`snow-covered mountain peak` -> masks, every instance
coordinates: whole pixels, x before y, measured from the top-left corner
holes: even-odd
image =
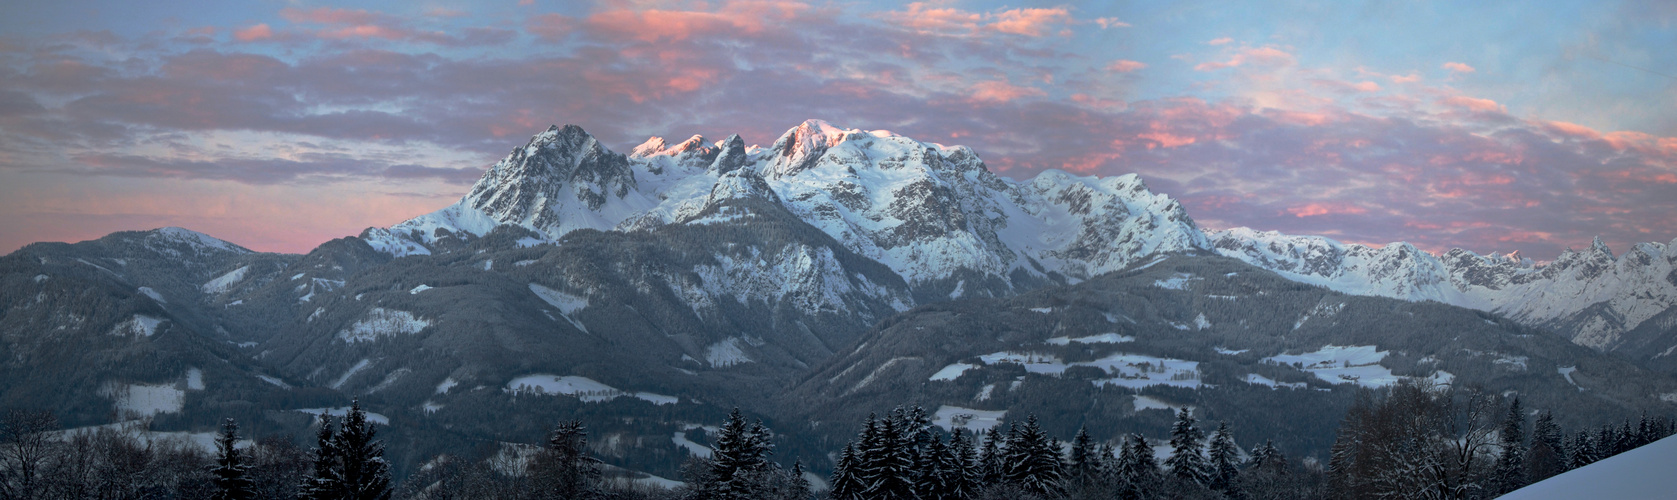
[[[170,226],[148,231],[144,239],[146,245],[155,249],[160,249],[164,247],[183,245],[194,250],[199,253],[215,251],[245,254],[253,252],[245,248],[203,233],[179,227]]]

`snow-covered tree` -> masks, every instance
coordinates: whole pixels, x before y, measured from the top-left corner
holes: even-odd
[[[384,500],[391,497],[391,480],[388,462],[383,458],[384,444],[375,440],[376,431],[357,401],[353,401],[343,425],[334,439],[336,450],[340,457],[343,499],[350,500]]]
[[[318,417],[317,443],[312,455],[312,467],[309,476],[305,478],[298,491],[303,498],[315,500],[333,500],[342,498],[343,486],[341,456],[335,436],[333,418],[324,410]]]
[[[216,451],[215,464],[211,471],[214,476],[213,481],[216,489],[211,498],[215,500],[244,500],[254,498],[251,480],[248,476],[249,468],[244,452],[235,446],[238,439],[238,425],[233,419],[226,419],[216,439]]]
[[[1597,453],[1595,444],[1588,431],[1579,431],[1574,436],[1572,443],[1568,448],[1568,465],[1570,469],[1576,469],[1590,464],[1597,460]]]
[[[946,476],[943,481],[948,493],[948,498],[963,499],[970,498],[977,494],[981,477],[977,467],[977,453],[972,435],[966,433],[964,428],[956,428],[950,439],[948,447],[949,451],[944,458],[948,461],[939,466]]]
[[[1187,408],[1181,408],[1177,415],[1177,420],[1173,426],[1171,434],[1172,455],[1164,462],[1172,475],[1184,481],[1204,485],[1210,482],[1207,463],[1203,454],[1201,442],[1205,436],[1196,426],[1197,421]]]
[[[1209,486],[1214,490],[1227,491],[1239,473],[1239,450],[1235,444],[1226,422],[1220,422],[1216,431],[1212,434],[1208,447],[1208,464]]]
[[[841,454],[830,477],[831,489],[830,496],[836,500],[860,500],[865,498],[864,493],[867,485],[860,480],[856,473],[859,460],[855,443],[848,443]]]
[[[596,492],[600,474],[599,461],[587,452],[587,430],[580,421],[574,420],[558,424],[549,436],[547,447],[535,457],[529,471],[534,487],[552,498],[584,498]]]
[[[949,476],[943,466],[953,462],[949,457],[950,451],[940,438],[934,435],[927,438],[926,447],[922,452],[915,454],[915,464],[913,472],[913,489],[915,497],[921,500],[942,500],[950,497],[945,481]]]
[[[1564,441],[1564,437],[1559,427],[1554,422],[1552,412],[1541,412],[1533,426],[1531,446],[1527,453],[1526,462],[1531,482],[1541,481],[1567,470]]]
[[[1025,490],[1046,496],[1057,494],[1063,473],[1061,458],[1058,445],[1041,429],[1035,415],[1030,415],[1024,425],[1011,427],[1005,452],[1006,462],[1005,481],[1019,486]]]
[[[1159,468],[1151,447],[1140,434],[1129,434],[1121,448],[1115,469],[1118,484],[1117,499],[1132,500],[1151,498],[1160,483]]]
[[[1501,427],[1499,436],[1501,449],[1497,462],[1495,472],[1496,476],[1495,480],[1498,493],[1507,493],[1525,486],[1528,482],[1525,460],[1526,453],[1525,436],[1525,415],[1519,398],[1515,397],[1511,402]]]
[[[1071,483],[1080,485],[1093,479],[1098,466],[1098,451],[1095,446],[1085,427],[1080,427],[1074,438],[1069,458],[1066,465],[1067,478]]]
[[[1005,476],[1005,464],[1003,454],[1000,445],[1002,439],[996,429],[992,428],[985,433],[985,438],[979,464],[980,484],[996,484],[1001,482]]]

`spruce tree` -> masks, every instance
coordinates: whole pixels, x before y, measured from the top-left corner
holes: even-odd
[[[335,436],[333,418],[325,410],[318,417],[317,443],[312,456],[312,471],[299,487],[300,497],[313,500],[335,500],[343,498],[342,458]]]
[[[792,484],[787,497],[802,500],[806,500],[812,497],[812,491],[809,481],[804,477],[805,471],[800,460],[796,460],[788,474],[790,480]]]
[[[580,499],[594,494],[600,474],[599,461],[588,454],[586,429],[580,421],[573,420],[559,423],[549,436],[548,445],[535,459],[530,471],[535,487],[549,498]]]
[[[1059,448],[1041,428],[1035,416],[1031,414],[1023,426],[1014,426],[1010,432],[1007,450],[1004,454],[1007,458],[1005,480],[1031,492],[1046,496],[1055,496],[1059,491],[1059,485],[1063,475],[1062,464]]]
[[[214,476],[213,482],[216,489],[211,498],[215,500],[245,500],[255,498],[252,486],[252,482],[248,476],[249,467],[243,450],[237,449],[235,445],[238,439],[238,427],[235,421],[229,418],[225,420],[216,440],[217,454],[215,464],[211,471]]]
[[[1154,456],[1152,448],[1140,434],[1130,434],[1123,445],[1116,466],[1116,474],[1119,481],[1119,489],[1117,497],[1124,500],[1134,500],[1151,498],[1159,483],[1159,475],[1158,464]]]
[[[1074,438],[1067,466],[1067,477],[1070,482],[1080,486],[1093,480],[1097,466],[1098,453],[1085,427],[1080,427]]]
[[[1287,474],[1287,461],[1285,456],[1276,448],[1271,440],[1266,440],[1265,444],[1255,447],[1250,453],[1248,468],[1252,470],[1283,475]]]
[[[1561,431],[1554,422],[1552,412],[1543,412],[1538,417],[1533,427],[1531,444],[1526,461],[1531,482],[1538,482],[1558,474],[1567,470],[1564,441]]]
[[[1208,461],[1209,485],[1212,489],[1220,491],[1229,491],[1239,473],[1239,451],[1235,444],[1226,422],[1221,422],[1211,438],[1208,448]]]
[[[1173,425],[1171,442],[1173,453],[1165,462],[1172,475],[1182,480],[1205,486],[1209,481],[1208,467],[1200,445],[1205,435],[1195,426],[1196,420],[1186,407],[1178,411],[1177,422]]]
[[[1495,470],[1498,493],[1507,493],[1527,485],[1527,473],[1524,460],[1526,453],[1524,436],[1525,417],[1520,400],[1517,396],[1511,402],[1500,432],[1501,453],[1498,459]]]
[[[383,443],[375,440],[376,432],[371,422],[367,421],[365,413],[355,399],[345,419],[343,425],[334,439],[337,450],[341,457],[342,498],[346,500],[387,500],[391,494],[391,480],[388,462],[383,457],[384,448]]]
[[[981,475],[978,469],[977,451],[971,434],[966,433],[964,428],[956,428],[950,440],[949,448],[950,452],[946,458],[951,461],[943,465],[943,469],[947,475],[944,482],[949,493],[949,498],[964,499],[971,498],[977,494]]]
[[[1003,453],[1000,447],[1001,438],[995,428],[986,431],[985,440],[979,467],[981,485],[987,486],[1001,483],[1005,475],[1005,465]]]
[[[738,408],[734,408],[719,432],[713,450],[709,480],[715,482],[706,490],[713,491],[722,498],[750,498],[753,494],[753,480],[758,472],[768,470],[772,464],[766,458],[773,453],[769,433],[761,422],[747,423]]]
[[[916,454],[916,462],[913,472],[913,489],[915,497],[921,500],[942,500],[949,498],[948,488],[944,481],[950,477],[944,466],[953,462],[949,458],[950,452],[939,437],[931,435],[927,438],[925,450],[921,453]]]
[[[1581,430],[1575,434],[1571,445],[1568,449],[1568,469],[1574,469],[1580,468],[1596,461],[1597,451],[1589,432]]]
[[[863,495],[868,486],[861,481],[856,472],[859,465],[855,441],[847,444],[837,462],[830,478],[831,486],[831,497],[835,500],[860,500],[867,497]]]

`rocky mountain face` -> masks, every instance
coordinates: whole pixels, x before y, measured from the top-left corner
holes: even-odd
[[[1637,350],[1668,349],[1675,345],[1647,345],[1651,337],[1668,332],[1670,328],[1637,329],[1649,320],[1677,306],[1677,244],[1641,243],[1617,257],[1598,238],[1588,251],[1567,251],[1548,264],[1539,265],[1516,255],[1479,255],[1459,248],[1434,256],[1401,242],[1378,248],[1341,243],[1322,237],[1285,235],[1240,228],[1209,233],[1217,253],[1249,262],[1295,280],[1353,294],[1433,301],[1502,314],[1523,323],[1556,331],[1581,345],[1611,351],[1633,347]]]

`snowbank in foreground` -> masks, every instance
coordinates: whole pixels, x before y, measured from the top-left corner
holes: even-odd
[[[1672,464],[1677,461],[1677,435],[1617,455],[1578,469],[1561,474],[1502,496],[1498,500],[1533,500],[1594,498],[1627,500],[1644,499],[1665,499],[1677,494],[1677,475],[1672,474]]]

